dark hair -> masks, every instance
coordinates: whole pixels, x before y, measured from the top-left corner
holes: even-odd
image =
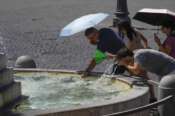
[[[133,40],[133,39],[134,34],[136,36],[137,35],[135,31],[131,25],[131,23],[127,21],[123,22],[122,22],[118,24],[119,32],[121,32],[121,29],[124,28],[126,30],[128,39],[131,41]]]
[[[124,48],[120,50],[117,52],[117,60],[119,60],[128,56],[133,57],[134,55],[134,53],[128,49],[126,48]]]
[[[95,32],[99,32],[98,31],[96,28],[92,27],[91,27],[87,29],[86,29],[84,34],[86,35],[84,36],[87,36]]]
[[[169,20],[166,20],[162,21],[162,22],[161,26],[164,27],[172,29],[171,30],[171,36],[175,36],[175,23],[173,21]]]
[[[175,25],[174,25],[172,21],[168,20],[164,20],[166,21],[163,21],[161,25],[164,27],[171,28],[173,30]]]

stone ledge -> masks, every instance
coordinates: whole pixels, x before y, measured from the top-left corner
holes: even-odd
[[[3,103],[2,107],[7,104],[8,104],[16,99],[21,96],[21,83],[17,82],[13,82],[12,84],[8,85],[5,89],[1,90],[0,95],[1,97],[2,95],[2,100],[3,102],[2,105]]]
[[[9,110],[13,109],[14,108],[15,109],[22,101],[27,99],[29,97],[27,96],[22,96],[24,95],[17,97],[17,98],[5,105],[1,108],[0,107],[0,111]],[[0,116],[1,116],[1,115],[0,114]]]
[[[24,112],[20,112],[24,115],[31,115],[52,116],[58,116],[56,115],[65,116],[96,116],[103,115],[107,113],[108,114],[115,112],[123,111],[129,109],[138,107],[147,104],[149,99],[149,90],[147,86],[141,86],[133,85],[132,88],[133,89],[126,94],[121,94],[121,96],[115,97],[113,99],[109,100],[105,100],[102,102],[94,102],[93,104],[89,104],[81,106],[65,108],[60,108],[41,110],[40,109],[36,110],[31,110]],[[122,75],[116,77],[117,79],[129,85],[132,85],[133,81],[135,81],[135,79],[130,77],[123,77]],[[148,116],[148,112],[146,111],[144,111],[144,112],[136,114],[135,116]],[[15,70],[17,74],[17,72],[31,72],[35,69],[28,70],[24,69],[26,70],[19,69],[21,70]],[[62,72],[64,71],[56,70],[46,70],[46,72],[60,72],[58,71]],[[33,72],[43,72],[45,71],[43,70],[38,70],[38,69]],[[78,72],[74,70],[72,74],[76,74]],[[71,73],[69,70],[68,73]],[[134,115],[130,115],[128,116],[132,116]]]

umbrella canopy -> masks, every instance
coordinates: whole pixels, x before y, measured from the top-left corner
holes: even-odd
[[[151,25],[157,26],[161,25],[163,21],[168,21],[175,22],[175,13],[169,10],[165,9],[155,9],[146,8],[142,9],[136,13],[136,14],[133,18],[135,19]]]
[[[109,16],[109,14],[103,13],[99,13],[95,14],[91,14],[83,16],[75,20],[69,24],[61,30],[60,35],[61,37],[70,36],[74,34],[85,30],[90,27],[92,27],[96,25],[105,19]]]

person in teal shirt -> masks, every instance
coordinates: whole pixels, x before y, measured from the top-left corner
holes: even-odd
[[[90,44],[98,46],[97,47],[95,53],[89,65],[84,72],[82,76],[83,77],[89,76],[87,75],[94,69],[97,64],[99,64],[105,60],[105,59],[110,58],[114,58],[119,50],[125,47],[125,46],[121,38],[111,29],[107,28],[103,28],[99,30],[93,27],[90,28],[89,28],[85,31],[85,35],[89,41]]]

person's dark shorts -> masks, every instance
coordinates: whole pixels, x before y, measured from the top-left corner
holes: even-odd
[[[117,64],[114,64],[113,69],[113,74],[119,75],[117,74],[123,74],[127,69],[125,66],[121,66]]]

